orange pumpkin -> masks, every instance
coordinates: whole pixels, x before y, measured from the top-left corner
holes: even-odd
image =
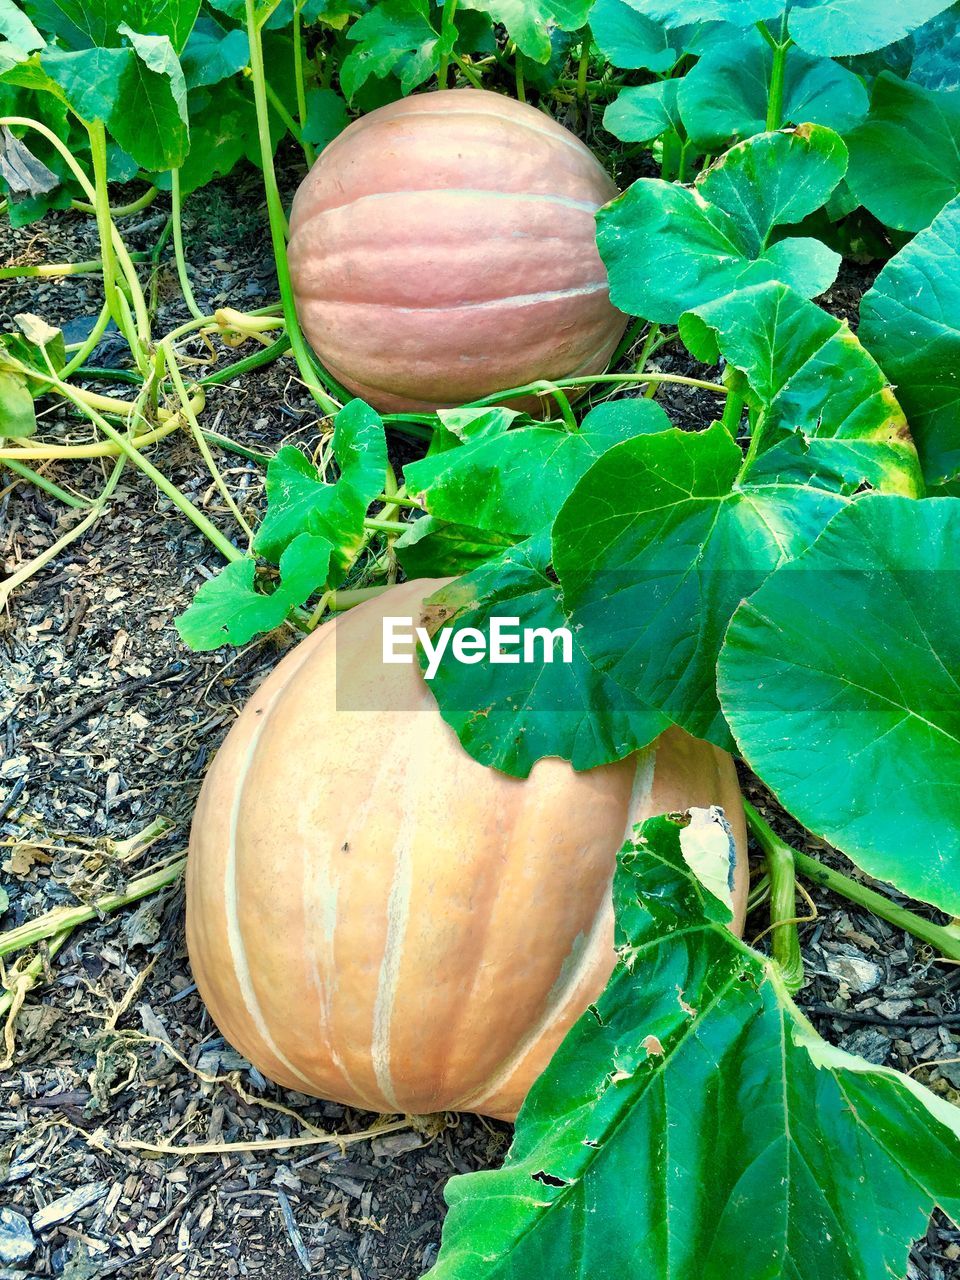
[[[292,1089],[376,1111],[423,1113],[459,1108],[511,1119],[573,1021],[601,991],[614,965],[611,883],[617,851],[635,823],[655,813],[720,803],[733,826],[740,854],[735,878],[736,928],[742,927],[747,887],[743,810],[734,767],[729,755],[674,728],[632,759],[578,774],[561,759],[542,759],[522,781],[476,764],[443,721],[416,665],[382,664],[382,618],[419,615],[423,598],[440,584],[421,580],[398,586],[323,627],[289,653],[259,689],[228,736],[205,781],[192,828],[187,876],[187,936],[192,968],[201,994],[220,1031],[266,1075]]]
[[[331,373],[351,391],[383,411],[412,411],[459,404],[533,381],[601,372],[623,333],[626,318],[609,303],[606,274],[595,244],[594,210],[617,195],[616,187],[588,149],[572,134],[541,111],[490,91],[462,89],[422,94],[387,105],[354,122],[323,151],[295,196],[290,223],[289,263],[300,321],[307,339]]]

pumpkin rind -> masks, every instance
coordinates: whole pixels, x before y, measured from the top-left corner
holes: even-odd
[[[192,967],[202,997],[224,1036],[273,1080],[300,1091],[376,1111],[419,1113],[461,1108],[510,1119],[573,1021],[602,989],[614,963],[611,885],[616,853],[635,823],[654,813],[720,803],[733,826],[738,846],[735,928],[742,928],[747,882],[743,811],[732,759],[674,728],[638,757],[579,774],[560,759],[542,759],[524,781],[484,768],[467,755],[441,717],[416,665],[381,664],[383,616],[418,616],[422,600],[440,584],[420,579],[392,589],[318,630],[285,658],[251,699],[207,774],[194,820],[187,871],[187,936]]]
[[[573,134],[534,108],[485,90],[461,89],[418,95],[387,105],[354,122],[324,150],[294,197],[288,255],[300,322],[307,339],[331,373],[355,394],[383,411],[411,411],[458,404],[532,381],[601,372],[615,349],[627,320],[609,301],[606,274],[595,243],[594,211],[617,194],[615,185],[591,153]]]

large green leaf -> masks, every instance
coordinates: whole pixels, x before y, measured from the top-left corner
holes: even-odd
[[[450,1206],[433,1280],[732,1280],[868,1280],[905,1275],[910,1243],[924,1232],[935,1204],[954,1217],[960,1212],[960,1112],[908,1077],[837,1050],[820,1039],[790,999],[772,962],[733,937],[724,924],[730,913],[696,881],[684,857],[684,846],[732,843],[719,817],[694,810],[689,828],[669,818],[650,819],[621,853],[614,888],[618,963],[605,992],[573,1028],[522,1106],[512,1147],[501,1170],[453,1178],[444,1192]]]
[[[596,0],[589,12],[589,22],[594,38],[602,53],[613,66],[628,69],[643,69],[657,73],[669,72],[682,52],[671,44],[671,34],[663,24],[645,15],[636,0]]]
[[[960,200],[959,196],[922,232],[889,262],[861,303],[860,336],[897,387],[897,396],[906,411],[928,483],[937,486],[960,475]]]
[[[680,81],[671,78],[640,86],[631,86],[622,90],[616,99],[606,107],[603,118],[604,127],[620,140],[631,142],[647,142],[657,138],[669,129],[677,129],[681,124],[677,108],[677,91]]]
[[[917,497],[923,489],[919,463],[904,415],[883,372],[844,322],[834,318],[784,285],[767,284],[734,293],[685,315],[680,322],[680,335],[696,359],[715,364],[720,354],[747,377],[749,402],[760,412],[748,474],[752,480],[806,482],[852,494],[863,485]]]
[[[425,515],[410,523],[393,545],[396,557],[408,578],[455,576],[467,572],[497,557],[517,540],[506,535],[439,520],[431,515]]]
[[[345,57],[340,70],[341,87],[350,100],[371,76],[382,78],[392,73],[398,76],[404,93],[409,93],[432,75],[439,65],[443,46],[440,35],[431,22],[430,7],[427,0],[384,0],[357,19],[346,35],[356,44]],[[452,47],[452,38],[446,42],[448,54]]]
[[[741,26],[748,26],[758,21],[778,16],[784,9],[784,0],[631,0],[632,7],[638,12],[658,23],[671,27],[717,21],[728,22]]]
[[[790,9],[789,34],[799,46],[811,53],[831,57],[856,55],[880,49],[900,39],[950,6],[952,0],[831,0],[795,0]]]
[[[683,312],[737,289],[775,278],[789,284],[808,298],[824,291],[833,282],[840,261],[838,255],[816,240],[804,237],[777,238],[783,225],[797,223],[824,203],[846,171],[847,150],[837,134],[818,125],[803,126],[795,131],[761,134],[732,148],[698,179],[693,190],[657,179],[641,179],[597,214],[599,248],[609,275],[611,298],[620,310],[662,323],[675,323]]]
[[[427,510],[437,518],[520,539],[548,527],[572,488],[597,457],[619,441],[641,433],[664,431],[671,423],[661,407],[646,399],[626,399],[602,404],[588,413],[578,431],[570,432],[554,424],[525,427],[469,440],[463,445],[407,465],[403,473],[409,492],[422,494]]]
[[[758,587],[775,567],[808,547],[846,499],[810,485],[739,480],[744,455],[719,422],[705,432],[689,433],[677,430],[629,440],[608,451],[583,477],[558,515],[553,531],[553,558],[570,624],[589,660],[636,697],[655,706],[694,735],[729,746],[729,737],[716,694],[716,661],[727,626],[740,601]]]
[[[124,30],[131,43],[123,48],[96,47],[73,52],[50,48],[40,56],[42,69],[59,87],[72,109],[85,121],[102,121],[116,141],[141,167],[149,171],[180,166],[187,154],[189,143],[186,102],[186,84],[174,49],[166,36],[143,35],[130,30]]]
[[[916,500],[872,494],[842,510],[807,553],[779,570],[736,612],[721,656],[719,682],[722,704],[744,756],[802,823],[834,844],[870,874],[893,882],[905,892],[960,915],[960,638],[956,604],[960,590],[960,498]]]
[[[885,72],[874,83],[869,119],[849,135],[850,164],[848,180],[861,203],[887,226],[914,232],[928,225],[945,204],[960,192],[960,101],[950,92],[936,92],[905,82]]]
[[[452,661],[441,662],[430,684],[444,719],[455,729],[464,747],[478,762],[524,778],[539,758],[558,755],[571,761],[577,770],[615,761],[648,744],[668,725],[666,719],[595,669],[585,657],[574,633],[569,633],[569,653],[564,655],[562,638],[547,638],[566,625],[558,584],[550,572],[550,535],[542,533],[441,589],[428,599],[429,612],[443,627],[474,628],[489,640],[483,661],[468,666]],[[535,629],[544,629],[528,661],[520,643],[502,644],[497,662],[490,658],[492,618],[511,636],[531,635]],[[420,666],[426,669],[427,657],[419,650]]]
[[[679,112],[689,137],[705,148],[712,148],[762,132],[765,128],[773,64],[773,50],[756,30],[751,30],[710,46],[681,81],[678,98]],[[869,105],[868,95],[859,77],[830,59],[813,57],[798,50],[791,50],[786,57],[781,124],[816,123],[844,133],[865,119]]]
[[[960,8],[955,3],[950,9],[945,11],[916,31],[913,36],[913,51],[908,79],[931,90],[954,90],[960,86]]]
[[[552,54],[551,31],[558,27],[563,31],[577,31],[585,25],[592,0],[461,0],[462,7],[487,13],[497,22],[502,24],[521,51],[536,62],[547,64]]]
[[[334,546],[334,563],[344,568],[360,544],[367,510],[374,498],[382,492],[386,476],[387,455],[383,424],[378,414],[361,400],[355,398],[336,415],[332,449],[341,474],[335,483],[327,483],[313,464],[295,446],[280,449],[268,466],[266,486],[268,506],[254,541],[255,551],[275,563],[289,544],[302,532],[323,536]]]
[[[26,0],[24,7],[41,30],[55,34],[62,45],[73,50],[95,47],[116,47],[122,43],[120,31],[123,26],[154,35],[167,37],[177,54],[184,48],[200,9],[200,0]]]

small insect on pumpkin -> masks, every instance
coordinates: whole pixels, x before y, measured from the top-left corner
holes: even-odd
[[[421,94],[387,105],[355,121],[323,151],[295,196],[290,223],[289,264],[300,321],[306,337],[329,371],[351,391],[382,411],[409,411],[456,405],[534,381],[601,372],[613,354],[627,321],[609,302],[606,274],[595,243],[594,211],[618,194],[615,185],[587,147],[544,113],[492,91],[461,89]]]
[[[746,841],[741,798],[731,757],[672,728],[647,750],[619,763],[579,773],[558,758],[539,761],[526,781],[512,778],[474,762],[442,719],[416,665],[382,664],[382,627],[386,616],[415,616],[438,582],[421,580],[393,588],[316,631],[283,660],[252,698],[207,773],[193,825],[187,875],[187,940],[200,994],[224,1036],[268,1077],[298,1091],[376,1111],[420,1114],[458,1108],[511,1119],[572,1023],[602,991],[615,962],[611,886],[617,852],[634,825],[652,814],[722,804],[737,839],[734,928],[742,927],[747,888]]]

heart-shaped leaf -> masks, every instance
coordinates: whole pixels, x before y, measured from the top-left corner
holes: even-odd
[[[719,684],[723,708],[744,756],[799,820],[838,847],[867,872],[955,915],[960,914],[960,823],[956,817],[960,785],[960,631],[955,613],[960,581],[960,498],[915,500],[875,494],[859,500],[839,513],[808,552],[776,571],[735,613],[720,660]]]
[[[755,29],[710,46],[680,82],[679,111],[689,137],[707,150],[764,132],[773,70],[773,50]],[[870,102],[860,78],[831,59],[814,57],[792,49],[786,57],[781,116],[781,124],[816,123],[844,134],[865,118]]]
[[[577,1022],[528,1096],[502,1169],[452,1178],[444,1191],[450,1206],[433,1280],[538,1280],[542,1277],[663,1280],[861,1280],[905,1275],[911,1242],[924,1232],[936,1204],[954,1217],[960,1212],[960,1111],[908,1077],[844,1053],[821,1040],[788,996],[775,965],[733,937],[725,925],[730,913],[696,880],[684,857],[684,838],[693,830],[675,819],[655,818],[621,852],[614,887],[618,964],[603,996]],[[702,845],[711,825],[729,852],[731,838],[719,814],[709,814],[695,832]]]
[[[887,226],[914,232],[927,226],[948,201],[960,193],[960,101],[950,92],[935,92],[883,72],[874,83],[869,118],[849,135],[850,164],[848,180],[861,203]]]
[[[846,171],[847,150],[837,134],[818,125],[804,126],[794,131],[762,134],[734,147],[698,179],[693,190],[657,179],[640,179],[597,214],[599,248],[608,272],[611,299],[621,310],[661,323],[676,323],[682,313],[739,288],[774,279],[791,285],[807,298],[824,291],[834,280],[840,257],[812,238],[777,238],[780,227],[800,221],[824,203]]]
[[[910,4],[902,0],[801,0],[790,7],[789,32],[794,41],[803,49],[813,54],[830,57],[850,56],[878,50],[899,40],[950,6],[953,0],[911,0]]]
[[[960,196],[888,263],[861,302],[861,337],[897,388],[897,394],[907,414],[928,483],[937,486],[960,476]]]
[[[883,372],[843,321],[836,319],[782,284],[765,284],[731,294],[681,317],[679,333],[696,359],[714,364],[721,354],[746,376],[749,399],[762,416],[756,423],[757,442],[747,472],[753,482],[786,480],[853,493],[863,485],[917,497],[923,489],[919,463],[904,414]]]

